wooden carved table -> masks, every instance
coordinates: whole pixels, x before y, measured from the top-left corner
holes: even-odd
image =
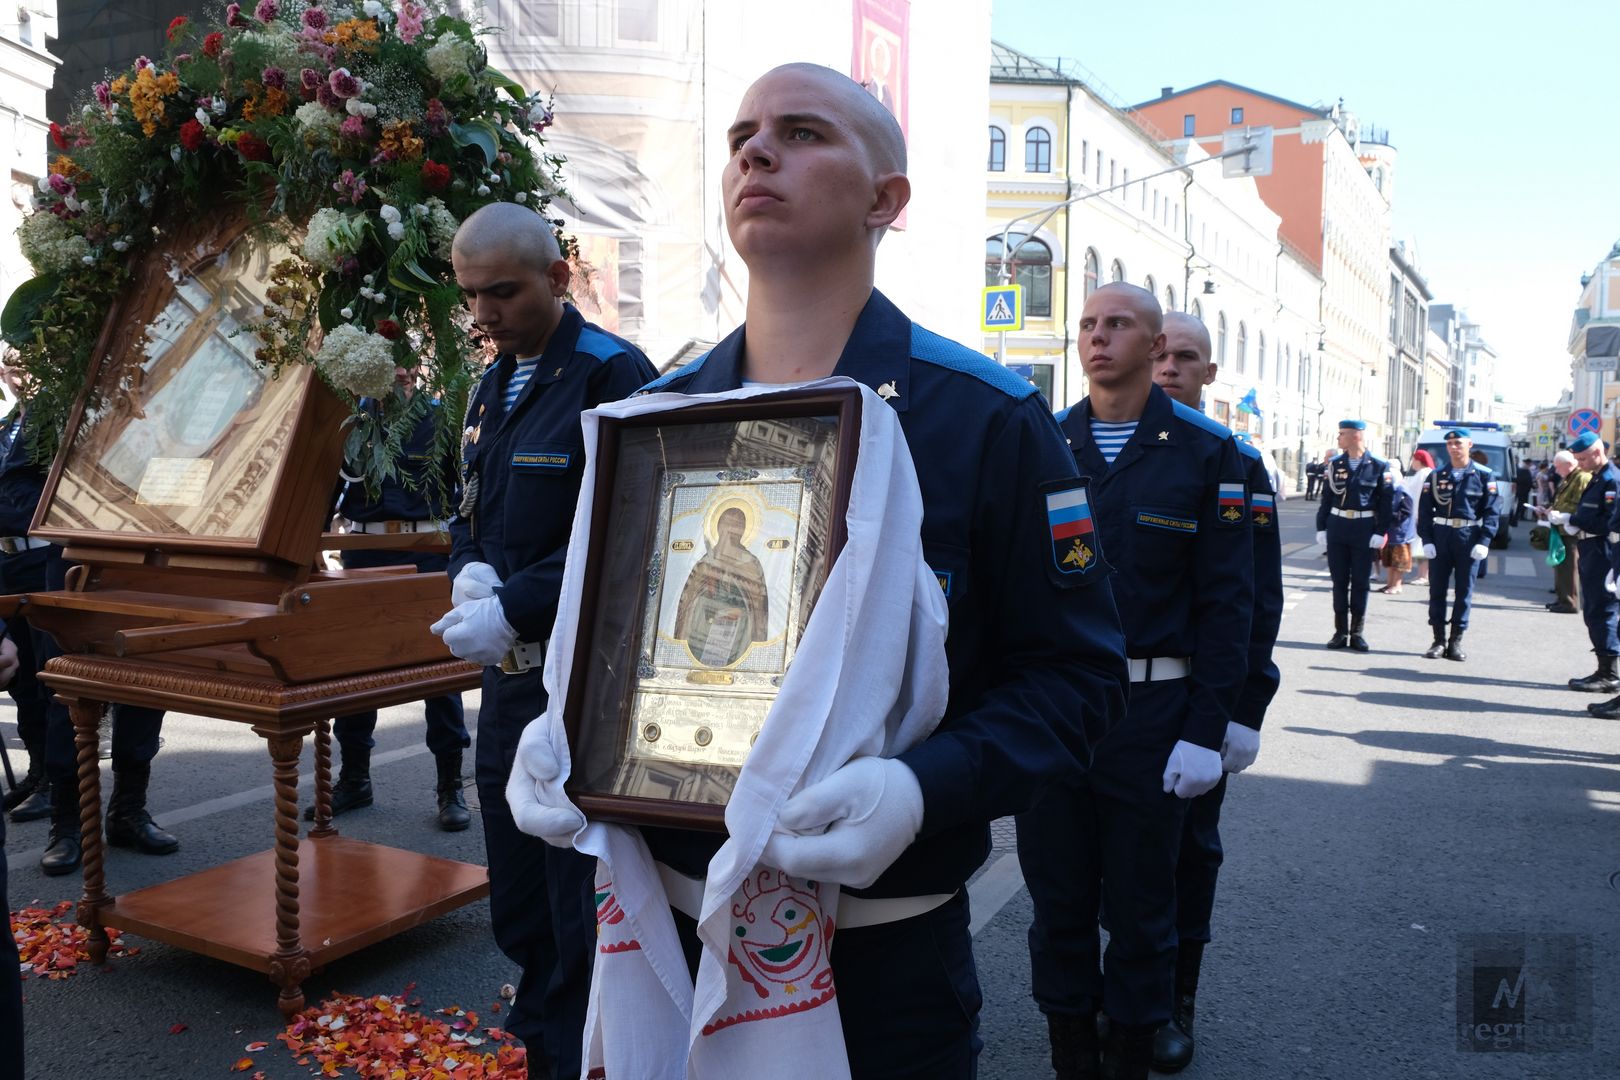
[[[173,658],[155,659],[70,655],[50,660],[41,676],[69,709],[74,727],[80,792],[84,894],[77,910],[94,964],[104,964],[109,945],[107,925],[266,973],[280,989],[278,1008],[289,1018],[305,1006],[302,983],[315,968],[488,895],[488,877],[484,867],[341,837],[331,823],[330,718],[476,688],[480,670],[453,660],[299,684],[226,670],[181,666]],[[274,773],[274,849],[115,898],[105,891],[97,725],[107,702],[175,711],[246,723],[267,742]],[[308,836],[300,842],[296,788],[304,736],[315,732],[315,823]]]

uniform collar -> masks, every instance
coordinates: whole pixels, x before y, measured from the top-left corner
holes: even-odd
[[[1135,431],[1112,463],[1107,463],[1095,446],[1091,430],[1093,416],[1089,394],[1069,415],[1068,422],[1062,425],[1072,448],[1077,453],[1085,453],[1093,470],[1101,463],[1110,474],[1129,465],[1140,457],[1148,446],[1175,446],[1177,438],[1173,399],[1157,384],[1153,384]]]
[[[909,401],[909,377],[911,362],[911,320],[875,288],[859,317],[832,373],[859,381],[879,393],[898,411],[905,412]],[[742,383],[741,366],[747,325],[740,327],[714,347],[683,389],[692,394],[722,392],[740,387]]]
[[[556,382],[566,373],[573,358],[584,323],[583,318],[573,305],[565,302],[562,315],[543,350],[536,367],[511,408],[503,411],[502,422],[515,413],[537,392],[538,386]],[[497,357],[498,385],[503,396],[515,372],[517,358],[508,352]]]

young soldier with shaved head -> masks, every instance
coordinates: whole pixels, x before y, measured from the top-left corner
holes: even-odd
[[[1178,941],[1175,972],[1175,995],[1170,1019],[1154,1037],[1153,1070],[1176,1073],[1191,1063],[1194,1049],[1193,1024],[1203,951],[1211,936],[1211,917],[1217,877],[1223,858],[1219,825],[1228,774],[1243,772],[1258,756],[1261,724],[1281,678],[1272,657],[1283,608],[1280,543],[1274,493],[1258,450],[1239,440],[1250,496],[1250,521],[1253,534],[1255,602],[1248,652],[1248,673],[1221,747],[1223,774],[1217,786],[1188,803],[1176,875]],[[1199,411],[1203,387],[1214,380],[1216,372],[1208,330],[1201,320],[1187,313],[1171,312],[1164,316],[1165,349],[1154,364],[1154,381],[1178,403]]]
[[[949,701],[939,727],[925,741],[893,758],[857,759],[787,798],[781,813],[795,828],[773,835],[762,859],[794,876],[851,885],[841,896],[831,961],[851,1075],[876,1080],[964,1080],[974,1075],[981,999],[972,953],[966,881],[991,852],[990,821],[1029,809],[1045,787],[1073,781],[1089,758],[1091,741],[1122,713],[1125,679],[1123,642],[1110,588],[1095,556],[1081,488],[1053,418],[1031,386],[978,353],[919,327],[873,286],[878,243],[910,199],[904,139],[893,116],[847,76],[822,67],[798,63],[770,71],[748,89],[728,135],[730,157],[721,180],[729,238],[750,270],[745,324],[699,360],[647,388],[695,394],[731,390],[748,383],[787,384],[839,374],[868,385],[896,411],[913,457],[923,503],[922,548],[948,600]],[[703,876],[720,838],[690,831],[642,829],[654,859],[686,878]],[[675,923],[691,946],[693,922],[677,910]],[[816,1062],[796,1062],[794,1068],[816,1075]]]
[[[1132,682],[1126,718],[1099,746],[1087,775],[1051,789],[1033,811],[1018,816],[1018,849],[1035,910],[1030,946],[1034,998],[1048,1018],[1053,1064],[1060,1080],[1147,1077],[1155,1031],[1171,1018],[1177,951],[1176,872],[1187,802],[1215,788],[1222,776],[1222,753],[1245,686],[1254,599],[1254,552],[1245,470],[1231,431],[1174,400],[1154,383],[1154,363],[1167,347],[1160,307],[1150,292],[1121,282],[1097,289],[1086,301],[1079,324],[1079,347],[1091,394],[1057,417],[1083,480],[1102,546],[1094,555],[1112,566]],[[1106,957],[1100,953],[1099,915],[1105,911],[1110,935]],[[1108,1037],[1099,1048],[1097,1013],[1107,1016]]]
[[[432,627],[456,656],[485,666],[474,763],[490,874],[490,919],[498,945],[522,970],[506,1028],[525,1041],[535,1074],[569,1080],[578,1076],[593,940],[592,861],[552,847],[517,830],[503,794],[522,729],[546,708],[541,666],[544,643],[554,620],[567,543],[584,465],[579,413],[598,404],[624,398],[656,373],[638,348],[588,323],[565,298],[571,274],[550,226],[534,209],[498,202],[476,211],[463,222],[453,242],[452,265],[474,321],[500,353],[472,396],[464,428],[460,504],[451,521],[453,610]]]

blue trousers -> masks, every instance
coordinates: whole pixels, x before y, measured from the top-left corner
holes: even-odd
[[[1605,589],[1604,584],[1610,566],[1604,538],[1578,540],[1577,574],[1579,579],[1581,611],[1594,651],[1600,655],[1620,655],[1620,601]]]
[[[1340,542],[1330,539],[1326,548],[1333,589],[1333,610],[1337,621],[1347,616],[1358,618],[1364,617],[1368,601],[1369,579],[1374,552],[1368,545],[1369,534],[1356,542]]]
[[[1443,526],[1435,526],[1436,557],[1431,562],[1429,592],[1429,624],[1437,631],[1447,626],[1447,594],[1450,589],[1454,594],[1449,625],[1460,631],[1468,628],[1477,569],[1476,563],[1469,555],[1478,535],[1475,529],[1455,529]]]
[[[20,1080],[23,1076],[24,1040],[21,982],[19,972],[19,955],[15,941],[8,928],[8,932],[0,935],[0,1080]],[[0,814],[0,901],[6,901],[5,910],[10,911],[7,887],[7,861],[3,853],[6,831],[4,814]]]
[[[485,668],[475,756],[476,773],[490,881],[490,915],[493,934],[501,951],[521,968],[516,997],[504,1027],[526,1043],[532,1077],[577,1080],[581,1071],[582,1041],[595,939],[594,858],[556,848],[517,829],[504,795],[521,732],[547,705],[539,666],[521,674],[506,675],[494,667]]]
[[[17,647],[19,665],[17,674],[5,690],[15,703],[18,733],[26,745],[33,745],[46,737],[48,697],[46,687],[37,679],[37,673],[45,658],[39,657],[36,642],[38,635],[24,618],[14,616],[7,621],[8,632]],[[0,594],[5,595],[46,590],[46,562],[52,549],[36,548],[9,555],[0,554]]]
[[[461,694],[428,697],[424,703],[426,723],[426,747],[436,756],[464,749],[472,744],[464,720],[464,711]],[[415,564],[419,573],[443,572],[448,568],[448,555],[438,553],[416,554],[401,552],[360,550],[341,553],[345,569],[354,569]],[[355,754],[354,761],[366,760],[375,744],[373,736],[378,718],[376,709],[338,718],[333,722],[333,733],[345,760]]]
[[[1017,817],[1018,853],[1035,911],[1029,938],[1033,995],[1043,1013],[1088,1015],[1100,1006],[1115,1022],[1132,1025],[1160,1024],[1170,1018],[1176,950],[1176,870],[1188,802],[1162,791],[1162,775],[1190,705],[1187,680],[1133,683],[1126,717],[1098,744],[1090,772],[1078,783],[1053,787],[1033,810]],[[1106,905],[1110,937],[1105,956],[1100,949],[1099,916]]]
[[[1209,942],[1211,938],[1211,919],[1218,875],[1224,856],[1219,831],[1219,822],[1227,788],[1227,774],[1223,774],[1217,785],[1207,793],[1190,800],[1186,810],[1176,874],[1176,923],[1179,942]]]

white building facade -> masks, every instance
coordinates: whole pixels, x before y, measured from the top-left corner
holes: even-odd
[[[15,288],[33,275],[22,255],[14,234],[25,215],[31,211],[36,184],[48,169],[49,123],[46,113],[46,97],[60,61],[46,49],[47,39],[57,33],[55,0],[25,0],[0,15],[0,160],[5,161],[6,197],[0,204],[0,306],[8,299]]]

